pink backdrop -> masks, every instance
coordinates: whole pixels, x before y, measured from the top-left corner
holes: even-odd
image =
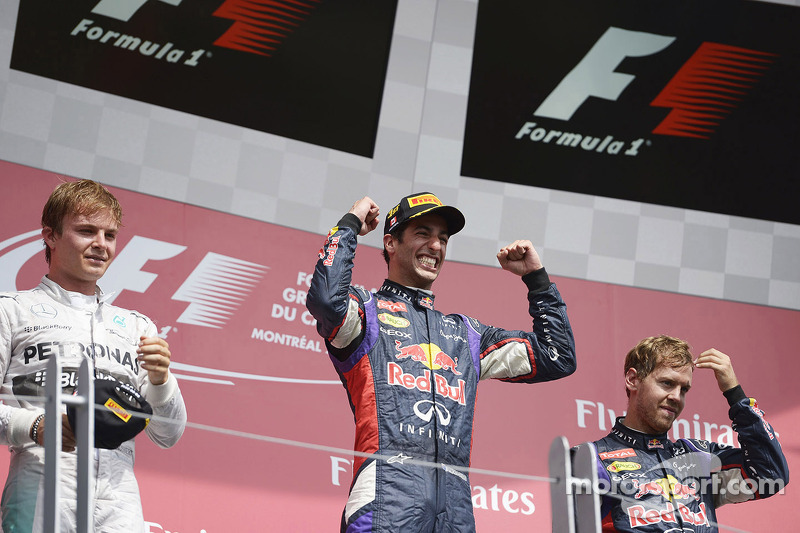
[[[302,304],[323,235],[317,235],[113,188],[125,211],[116,262],[107,276],[120,294],[113,303],[149,314],[169,340],[192,425],[177,446],[160,451],[145,438],[138,438],[137,473],[143,495],[145,517],[151,532],[336,531],[351,475],[346,450],[352,447],[353,423],[345,395]],[[800,410],[793,373],[800,339],[799,312],[554,277],[566,301],[576,340],[579,361],[577,374],[563,381],[529,386],[492,382],[481,383],[476,417],[472,466],[477,469],[548,477],[547,452],[554,436],[565,435],[572,444],[605,436],[612,416],[626,408],[620,368],[626,351],[644,336],[665,333],[687,339],[698,352],[713,346],[731,355],[746,393],[755,396],[778,432],[791,468],[800,456],[800,433],[795,426]],[[0,234],[0,291],[33,287],[47,270],[42,252],[34,250],[42,205],[60,178],[52,174],[0,161],[3,223]],[[435,285],[439,310],[470,314],[484,322],[508,328],[529,328],[523,284],[514,276],[495,268],[450,262]],[[475,473],[472,478],[477,525],[480,531],[541,531],[550,529],[549,490],[546,482]],[[244,261],[253,274],[221,313],[212,309],[217,327],[192,323],[185,313],[192,305],[192,292],[226,279],[219,270],[207,270],[209,252],[229,266],[233,260]],[[728,407],[710,372],[698,371],[683,416],[692,437],[724,438]],[[746,531],[784,530],[798,503],[793,484],[781,495],[766,501],[722,508],[718,520]],[[355,281],[370,289],[382,282],[386,269],[378,249],[364,248],[358,254]],[[0,473],[6,470],[7,454],[0,453]]]

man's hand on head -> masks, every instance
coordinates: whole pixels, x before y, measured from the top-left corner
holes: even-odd
[[[503,269],[520,276],[523,276],[531,272],[541,269],[543,265],[538,255],[530,240],[517,240],[501,249],[497,255],[498,262]]]
[[[355,202],[353,206],[349,212],[357,216],[361,220],[362,224],[359,234],[361,237],[376,229],[379,224],[379,207],[370,197],[365,197]]]
[[[696,368],[708,368],[713,370],[719,387],[723,393],[735,387],[739,384],[733,369],[730,357],[716,349],[712,348],[701,353],[694,363]]]

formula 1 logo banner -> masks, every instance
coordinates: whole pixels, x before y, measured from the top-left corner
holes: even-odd
[[[366,2],[347,0],[76,0],[63,2],[21,0],[10,68],[237,125],[367,157],[373,153],[397,0]]]
[[[800,52],[797,46],[800,8],[757,1],[718,0],[658,2],[640,0],[533,2],[497,0],[479,3],[462,165],[462,175],[616,198],[799,224],[795,198],[800,197],[800,159],[796,145],[800,107],[796,89],[800,79]]]

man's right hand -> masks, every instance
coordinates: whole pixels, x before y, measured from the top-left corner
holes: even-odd
[[[66,414],[62,414],[62,451],[69,452],[74,451],[76,446],[75,436]],[[46,418],[43,418],[38,429],[38,439],[37,444],[44,447],[45,439],[45,426]]]
[[[501,249],[497,255],[501,268],[519,276],[523,276],[536,270],[543,268],[541,260],[537,252],[529,240],[517,240]]]
[[[379,224],[379,207],[370,197],[365,197],[355,202],[355,203],[349,212],[356,215],[362,221],[361,229],[358,235],[363,236],[376,229]]]

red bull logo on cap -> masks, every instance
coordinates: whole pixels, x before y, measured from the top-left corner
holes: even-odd
[[[432,370],[437,370],[441,369],[450,371],[457,375],[463,375],[457,369],[458,358],[453,359],[439,348],[436,344],[431,343],[427,344],[414,344],[406,346],[401,346],[401,341],[397,340],[395,342],[398,352],[395,358],[400,359],[409,357],[413,360],[421,363],[426,367]]]
[[[657,495],[662,496],[665,500],[672,501],[673,499],[684,500],[691,498],[699,500],[695,483],[684,484],[672,475],[669,475],[665,478],[661,478],[656,480],[645,482],[635,479],[632,480],[634,488],[637,488],[636,499],[640,499],[647,495]]]

